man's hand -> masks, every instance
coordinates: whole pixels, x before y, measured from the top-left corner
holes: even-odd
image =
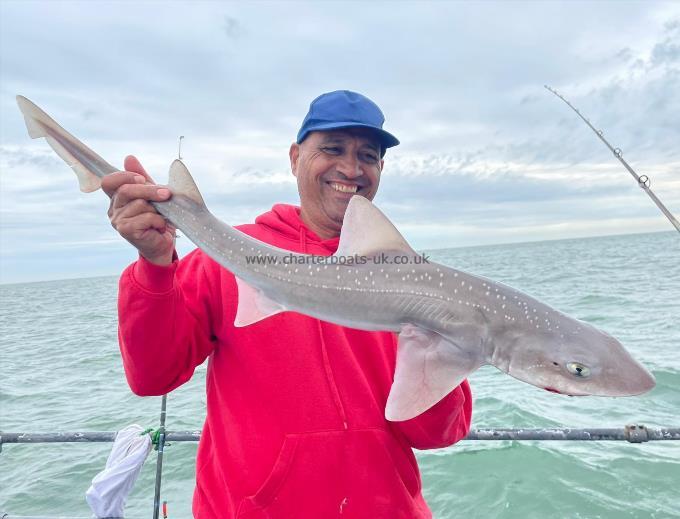
[[[102,179],[102,189],[111,199],[108,215],[112,226],[128,241],[137,248],[140,254],[150,262],[160,265],[169,265],[172,261],[175,238],[175,228],[156,212],[150,201],[167,201],[171,196],[170,190],[164,187],[155,185],[135,156],[127,156],[124,162],[124,171],[111,174]]]

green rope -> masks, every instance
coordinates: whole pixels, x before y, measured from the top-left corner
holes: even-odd
[[[158,447],[160,439],[160,429],[155,429],[151,427],[150,427],[140,433],[140,437],[141,436],[148,434],[150,435],[152,443],[154,446],[154,450],[158,451]],[[168,445],[170,444],[165,444]]]

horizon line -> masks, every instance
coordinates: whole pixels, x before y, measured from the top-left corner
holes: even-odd
[[[632,236],[647,235],[669,233],[675,232],[667,229],[666,231],[656,231],[627,233],[579,236],[581,237],[558,238],[518,241],[511,241],[488,244],[469,245],[465,245],[450,247],[419,249],[424,252],[429,252],[450,250],[469,249],[483,248],[513,245],[524,245],[548,242],[559,242],[581,240],[588,240],[602,238],[611,238],[625,236]],[[122,274],[122,270],[116,273],[86,276],[70,277],[63,277],[22,281],[0,281],[0,287],[36,283],[42,283],[91,279],[118,277]]]

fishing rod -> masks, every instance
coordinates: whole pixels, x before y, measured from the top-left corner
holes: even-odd
[[[620,148],[615,148],[603,137],[603,131],[595,128],[586,117],[565,98],[559,93],[548,85],[544,85],[545,88],[566,103],[588,126],[607,147],[622,164],[638,183],[639,187],[644,190],[668,219],[678,232],[680,232],[680,223],[664,205],[652,191],[650,187],[652,182],[647,175],[643,175],[639,176],[627,162],[622,158],[622,152]]]

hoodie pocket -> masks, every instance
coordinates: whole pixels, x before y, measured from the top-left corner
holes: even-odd
[[[237,511],[237,518],[303,518],[336,517],[413,518],[429,516],[420,495],[420,479],[417,469],[411,462],[412,453],[404,451],[400,444],[387,432],[380,428],[355,431],[333,431],[286,436],[272,469],[256,493],[243,499]]]
[[[300,437],[296,435],[285,436],[283,444],[271,471],[257,492],[253,495],[245,498],[239,507],[237,516],[240,517],[253,511],[264,508],[272,502],[277,495],[280,488],[286,480],[287,474],[293,466],[293,459],[299,443]]]

